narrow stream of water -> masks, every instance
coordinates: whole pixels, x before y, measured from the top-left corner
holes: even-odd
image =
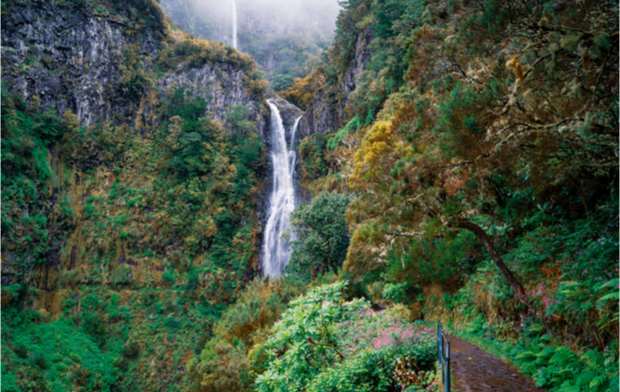
[[[232,34],[232,44],[233,48],[237,49],[237,13],[236,4],[234,0],[232,0],[232,29],[233,27]]]

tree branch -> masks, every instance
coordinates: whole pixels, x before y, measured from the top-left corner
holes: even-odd
[[[523,287],[506,265],[497,251],[491,239],[485,231],[479,226],[474,223],[467,220],[459,219],[457,222],[456,227],[468,230],[474,234],[483,244],[487,250],[491,258],[513,289],[519,300],[529,309],[531,306],[527,298],[526,293]]]

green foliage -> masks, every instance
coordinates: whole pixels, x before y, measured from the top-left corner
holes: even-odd
[[[323,66],[319,66],[313,70],[310,74],[303,78],[298,78],[294,79],[293,84],[284,91],[279,92],[280,96],[303,110],[307,110],[314,101],[319,90],[325,86],[325,76]]]
[[[197,362],[190,362],[188,369],[196,387],[192,389],[196,391],[213,392],[242,391],[249,390],[252,383],[252,378],[250,374],[250,364],[244,348],[242,344],[232,344],[224,340],[212,340],[207,343],[205,348],[202,352]]]
[[[291,221],[294,233],[299,238],[292,241],[293,252],[284,272],[295,276],[308,278],[331,271],[336,272],[345,259],[350,237],[345,218],[345,212],[352,199],[350,196],[335,193],[325,192],[312,199],[309,203],[300,204],[291,215]]]
[[[293,298],[299,295],[303,289],[290,280],[271,282],[257,278],[247,286],[235,304],[224,313],[221,320],[216,327],[217,335],[230,342],[240,340],[249,347],[261,337],[278,319],[285,309],[287,303]]]
[[[327,148],[328,144],[328,137],[321,133],[317,133],[303,139],[300,143],[299,150],[301,160],[302,168],[304,172],[304,178],[313,179],[317,179],[326,175],[327,175],[332,164],[328,156],[328,152]]]
[[[404,16],[407,7],[406,3],[399,1],[385,1],[380,4],[376,13],[376,19],[377,23],[374,27],[374,31],[379,38],[386,39],[391,37],[398,33],[394,29],[394,23]]]
[[[150,31],[157,37],[162,39],[165,35],[167,30],[167,24],[165,19],[165,15],[157,0],[142,0],[112,1],[107,3],[103,3],[92,0],[67,0],[66,3],[74,4],[78,7],[93,12],[123,17],[124,21],[132,24],[137,32]]]
[[[275,90],[273,91],[283,91],[289,89],[294,83],[295,78],[291,75],[276,75],[271,83],[271,87]]]
[[[68,319],[37,325],[35,314],[28,312],[21,312],[14,308],[8,309],[4,308],[2,323],[2,367],[3,391],[37,390],[42,391],[69,391],[79,388],[90,390],[111,391],[115,381],[114,358],[109,353],[105,353],[84,333],[80,331]]]
[[[141,56],[139,44],[123,46],[123,64],[121,67],[121,74],[118,80],[118,84],[124,98],[132,102],[139,101],[144,93],[148,83]]]
[[[42,114],[3,91],[2,108],[3,131],[2,146],[3,172],[2,181],[3,279],[10,282],[27,282],[45,287],[45,294],[19,289],[28,285],[3,286],[3,317],[6,303],[13,307],[15,325],[22,325],[29,313],[17,308],[30,306],[27,300],[43,298],[40,322],[49,322],[51,311],[62,325],[72,325],[74,330],[55,335],[58,343],[71,340],[71,333],[79,335],[95,356],[105,353],[98,369],[78,350],[71,366],[58,370],[50,357],[29,352],[28,344],[15,344],[31,330],[3,327],[3,363],[14,347],[17,358],[31,358],[3,367],[3,388],[17,390],[112,390],[181,390],[185,373],[177,371],[208,341],[225,304],[233,303],[255,258],[253,212],[263,172],[263,145],[245,107],[231,107],[229,121],[222,127],[205,114],[205,102],[180,92],[161,106],[153,108],[162,122],[160,130],[137,135],[123,125],[97,124],[87,130],[80,127],[76,116],[67,111],[62,119],[48,112]],[[80,232],[70,236],[75,221],[80,222]],[[191,145],[192,138],[200,138],[198,145]],[[98,375],[106,378],[96,387]]]
[[[227,110],[227,120],[230,125],[230,130],[234,136],[235,141],[247,136],[253,131],[255,131],[255,127],[253,123],[248,120],[249,116],[249,109],[245,106],[240,105],[238,106],[229,106]]]
[[[587,390],[614,390],[617,377],[617,351],[618,287],[616,203],[611,203],[586,219],[574,220],[563,216],[562,211],[542,208],[507,221],[514,230],[526,229],[505,255],[505,259],[516,272],[525,277],[533,306],[532,312],[522,319],[526,324],[519,328],[514,320],[515,299],[509,287],[492,271],[496,268],[488,261],[480,265],[464,287],[454,294],[445,293],[440,301],[446,313],[441,313],[435,301],[427,302],[427,318],[441,317],[445,322],[449,318],[466,328],[457,333],[512,361],[522,370],[534,378],[539,386],[552,391]],[[516,211],[507,207],[504,213]]]
[[[338,35],[325,68],[327,103],[343,98],[341,83],[361,58],[356,43],[369,28],[374,32],[370,59],[357,79],[357,89],[348,98],[347,114],[357,123],[358,133],[341,130],[335,135],[305,140],[300,147],[309,179],[324,178],[329,170],[346,178],[344,188],[357,194],[346,214],[353,233],[343,270],[361,289],[368,288],[377,299],[380,286],[385,285],[384,297],[413,300],[422,290],[427,298],[424,317],[468,325],[478,319],[486,340],[499,340],[533,348],[534,356],[523,356],[518,364],[539,378],[539,384],[554,390],[617,389],[607,383],[617,377],[616,362],[609,360],[614,372],[584,365],[578,358],[592,349],[617,358],[618,276],[617,179],[617,72],[604,65],[617,60],[617,52],[609,50],[610,36],[618,29],[617,19],[605,16],[619,8],[617,2],[581,3],[559,9],[556,1],[545,1],[535,7],[525,3],[445,1],[345,1],[338,22]],[[497,266],[503,261],[525,288],[531,310],[521,304]],[[555,358],[561,365],[556,368],[550,360],[561,345],[570,347],[571,359]],[[490,238],[462,230],[465,221],[476,224]],[[400,285],[419,286],[415,293],[388,293]],[[327,167],[329,156],[337,157],[339,167]],[[488,248],[496,251],[493,261],[486,256]],[[597,79],[594,89],[581,87]],[[544,342],[534,335],[549,334]]]
[[[357,116],[350,121],[346,124],[346,126],[341,129],[337,132],[329,139],[328,143],[328,147],[333,150],[337,148],[343,141],[346,135],[350,133],[354,130],[355,131],[359,131],[361,127],[361,124]]]
[[[172,157],[168,163],[169,168],[183,179],[195,177],[211,171],[214,163],[211,157],[215,154],[211,146],[217,140],[219,130],[213,120],[205,117],[206,103],[204,99],[197,97],[192,100],[186,99],[185,90],[180,89],[175,92],[170,103],[167,114],[170,120],[168,127],[168,135],[166,139],[166,145],[170,148]]]
[[[64,133],[69,131],[65,123],[50,111],[41,114],[29,107],[18,97],[10,95],[2,88],[2,161],[3,173],[1,178],[2,194],[2,213],[3,253],[6,263],[3,275],[16,282],[27,280],[32,269],[54,258],[52,254],[59,249],[53,249],[53,243],[64,239],[68,230],[72,227],[72,211],[56,201],[65,197],[64,188],[63,173],[59,171],[58,160],[54,166],[50,161],[50,151],[57,148],[57,143],[61,141]],[[58,223],[55,229],[48,225],[49,220],[54,220]]]
[[[291,87],[296,79],[308,76],[321,62],[320,56],[329,47],[329,36],[331,32],[324,34],[301,33],[279,34],[265,34],[257,35],[246,32],[239,32],[239,44],[243,51],[249,54],[261,65],[276,64],[267,70],[265,76],[274,91],[283,91]]]
[[[271,335],[265,344],[269,351],[266,371],[256,379],[257,391],[289,391],[294,390],[323,391],[387,391],[399,386],[403,389],[410,386],[399,382],[394,373],[398,358],[409,358],[419,370],[428,370],[433,361],[434,347],[429,331],[415,329],[401,320],[392,318],[386,314],[377,314],[369,310],[369,304],[362,300],[343,302],[341,295],[346,283],[339,282],[312,289],[308,294],[291,302],[291,306],[274,327]]]
[[[395,303],[404,303],[407,299],[407,294],[408,284],[409,283],[405,282],[400,284],[389,284],[385,285],[383,292],[383,298],[391,301]]]
[[[228,308],[214,329],[214,337],[201,347],[200,356],[188,362],[188,375],[190,382],[190,391],[207,391],[250,390],[257,373],[262,371],[262,363],[265,353],[261,350],[256,350],[252,347],[262,344],[266,338],[269,330],[285,310],[288,301],[299,294],[303,287],[294,281],[286,280],[271,281],[256,279],[247,286],[234,305]]]

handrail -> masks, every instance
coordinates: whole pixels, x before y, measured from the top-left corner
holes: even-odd
[[[444,386],[444,392],[450,392],[450,343],[445,337],[440,322],[438,322],[437,331],[437,350],[438,360],[441,366],[442,374],[442,383]],[[445,341],[445,347],[443,346]]]

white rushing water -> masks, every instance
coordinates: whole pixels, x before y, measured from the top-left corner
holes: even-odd
[[[236,5],[234,0],[232,0],[232,29],[233,27],[232,36],[232,44],[233,48],[237,49],[237,14]]]
[[[289,260],[291,253],[288,241],[282,238],[282,234],[290,229],[290,215],[295,207],[294,172],[296,164],[295,142],[297,130],[301,117],[296,119],[293,129],[290,146],[287,147],[284,128],[281,116],[277,107],[272,101],[268,101],[271,112],[271,155],[273,166],[273,190],[270,198],[269,217],[264,231],[263,248],[263,270],[265,275],[280,276]],[[290,239],[295,238],[291,232]]]

